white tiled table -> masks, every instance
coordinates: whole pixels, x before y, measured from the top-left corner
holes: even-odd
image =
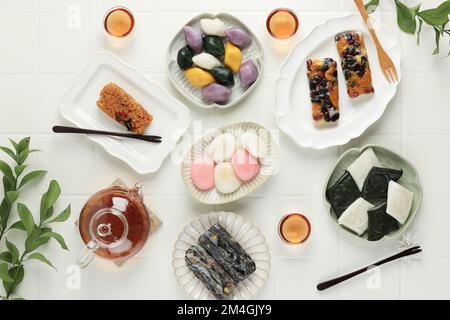
[[[402,66],[403,78],[396,96],[379,122],[374,125],[361,137],[344,146],[318,151],[300,148],[285,135],[280,133],[281,170],[254,194],[235,203],[216,207],[203,205],[192,199],[183,186],[177,165],[167,160],[156,174],[140,176],[84,137],[67,135],[56,136],[50,133],[51,126],[63,122],[59,114],[59,100],[94,52],[107,49],[101,30],[101,22],[104,12],[118,2],[106,0],[0,0],[0,29],[4,30],[0,44],[0,97],[2,113],[0,119],[0,144],[6,144],[8,137],[18,138],[31,134],[33,146],[45,151],[32,156],[32,166],[50,170],[45,180],[29,188],[29,197],[20,200],[36,209],[40,197],[50,178],[56,178],[61,184],[64,194],[58,205],[72,203],[73,213],[71,220],[60,228],[70,247],[70,252],[62,252],[52,243],[45,252],[58,268],[58,273],[42,264],[29,263],[26,269],[26,278],[18,293],[27,298],[46,299],[112,298],[177,299],[186,297],[172,275],[171,254],[176,236],[185,225],[200,214],[219,209],[241,213],[261,227],[270,246],[272,257],[272,269],[267,284],[255,298],[281,299],[390,298],[450,298],[450,252],[448,245],[450,191],[450,140],[448,84],[450,72],[450,58],[432,57],[434,33],[428,28],[423,28],[421,45],[417,47],[413,36],[397,33],[403,52]],[[299,0],[295,1],[227,0],[204,1],[196,0],[131,0],[118,3],[129,5],[136,15],[135,38],[126,49],[112,50],[127,62],[138,68],[190,107],[192,120],[201,121],[205,129],[236,121],[256,121],[271,129],[276,128],[272,107],[276,72],[286,55],[275,48],[266,35],[265,18],[271,9],[284,5],[296,10],[300,19],[300,37],[328,18],[355,11],[351,0]],[[315,285],[320,281],[389,255],[398,248],[395,241],[372,245],[359,242],[339,230],[329,218],[321,194],[325,176],[337,158],[346,148],[377,142],[400,153],[417,166],[424,189],[423,205],[410,230],[420,241],[424,248],[422,259],[413,263],[397,262],[383,267],[379,274],[364,275],[323,293],[316,292]],[[249,25],[262,42],[265,52],[265,72],[261,82],[253,93],[239,105],[229,110],[201,110],[191,105],[178,94],[170,84],[166,72],[166,49],[172,37],[181,26],[196,14],[207,11],[232,13]],[[129,184],[143,180],[148,206],[164,220],[164,225],[153,235],[140,253],[121,268],[99,260],[82,272],[80,290],[68,290],[66,268],[72,264],[83,245],[73,223],[88,196],[119,177]],[[281,245],[275,230],[278,219],[289,210],[300,210],[311,218],[313,231],[309,242],[300,248],[287,248]],[[393,1],[383,0],[377,16],[393,30],[397,30]],[[381,282],[379,287],[370,285],[378,275]],[[421,8],[430,7],[436,1],[426,0]],[[79,16],[73,17],[73,11],[79,11]]]

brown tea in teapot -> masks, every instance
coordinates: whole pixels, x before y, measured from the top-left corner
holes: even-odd
[[[130,257],[135,254],[144,246],[149,234],[151,222],[146,208],[140,195],[139,188],[128,189],[118,186],[114,186],[97,192],[89,199],[81,211],[79,222],[79,229],[81,237],[86,244],[85,251],[79,259],[79,265],[86,266],[97,255],[110,260],[121,260]]]

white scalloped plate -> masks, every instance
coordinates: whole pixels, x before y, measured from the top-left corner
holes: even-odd
[[[210,132],[194,143],[190,150],[185,156],[181,165],[181,174],[183,182],[194,198],[199,201],[206,204],[225,204],[239,199],[251,193],[261,186],[271,175],[275,174],[278,168],[279,160],[278,148],[270,132],[262,126],[256,123],[250,122],[241,122],[227,125]],[[227,194],[222,194],[214,188],[207,191],[202,191],[196,188],[191,179],[191,165],[194,160],[205,152],[207,147],[214,139],[218,135],[224,133],[232,133],[238,136],[245,131],[252,131],[258,134],[261,139],[267,146],[267,155],[263,158],[259,158],[260,166],[260,173],[252,180],[244,183],[234,192]]]
[[[374,43],[360,16],[355,14],[343,17],[329,19],[322,25],[316,27],[302,40],[295,46],[281,68],[276,84],[276,97],[274,110],[279,127],[297,143],[301,146],[320,149],[343,144],[359,136],[382,116],[389,102],[397,92],[397,85],[389,84],[382,74],[379,64]],[[338,33],[349,30],[360,31],[363,35],[368,53],[369,61],[372,73],[372,78],[375,94],[366,95],[355,99],[350,99],[347,94],[345,80],[342,69],[338,67],[340,117],[337,124],[321,127],[315,125],[311,115],[311,104],[309,96],[309,88],[307,76],[306,59],[314,57],[331,57],[341,65],[334,41],[334,36]],[[382,45],[395,64],[400,80],[401,74],[400,66],[401,52],[400,46],[395,36],[380,24],[376,19],[372,18],[374,27]]]
[[[408,161],[393,151],[377,145],[371,144],[358,148],[351,148],[344,152],[339,158],[328,176],[324,187],[323,194],[324,199],[329,209],[329,214],[332,219],[338,226],[346,231],[353,236],[371,243],[376,243],[388,239],[392,239],[397,237],[403,233],[409,227],[419,210],[423,195],[422,187],[419,180],[419,176],[416,168]],[[402,169],[403,171],[402,177],[397,182],[412,192],[413,192],[413,202],[409,216],[403,225],[397,230],[376,241],[371,241],[367,240],[367,232],[360,236],[339,225],[338,220],[332,208],[326,198],[326,190],[336,183],[336,182],[345,172],[350,165],[368,148],[372,148],[383,167],[387,168]]]
[[[60,104],[62,116],[78,127],[92,129],[121,132],[125,129],[102,112],[96,105],[102,87],[110,82],[116,83],[147,108],[154,118],[144,134],[162,135],[162,143],[156,144],[138,140],[124,139],[98,135],[87,135],[89,139],[97,143],[113,156],[125,162],[137,172],[143,174],[157,171],[166,157],[175,147],[177,142],[189,126],[189,111],[186,106],[171,96],[155,83],[147,79],[137,70],[126,64],[112,53],[106,51],[95,54],[91,59],[88,65],[76,78],[72,86],[62,99]]]
[[[185,261],[185,254],[189,247],[198,243],[198,238],[214,224],[218,223],[228,231],[250,256],[255,261],[256,269],[246,280],[240,282],[236,288],[232,292],[230,299],[236,300],[249,299],[256,295],[258,291],[265,283],[268,277],[270,269],[270,257],[269,248],[264,237],[261,233],[260,229],[239,215],[229,212],[212,212],[200,216],[185,227],[178,237],[174,247],[172,264],[174,269],[175,277],[184,290],[192,299],[201,300],[210,300],[215,298],[196,276],[188,268]]]
[[[242,62],[251,59],[254,61],[259,73],[257,80],[249,87],[245,89],[241,88],[240,84],[239,75],[235,73],[235,84],[232,89],[232,94],[226,104],[220,104],[208,102],[202,99],[201,93],[201,89],[190,85],[182,71],[177,64],[177,54],[180,48],[184,47],[186,43],[182,28],[175,36],[169,46],[168,53],[168,75],[173,85],[177,88],[180,93],[197,106],[204,108],[211,108],[215,107],[224,109],[234,105],[243,99],[254,90],[262,75],[263,69],[263,50],[259,41],[253,33],[245,24],[235,17],[226,13],[220,13],[216,15],[208,13],[204,13],[197,16],[185,24],[201,31],[200,23],[200,19],[207,18],[212,19],[217,17],[223,21],[227,28],[232,27],[237,27],[247,32],[252,38],[252,43],[247,47],[242,50]]]

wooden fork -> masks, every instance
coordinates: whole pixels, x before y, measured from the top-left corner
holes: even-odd
[[[380,64],[381,69],[385,77],[389,83],[394,83],[398,82],[398,77],[396,69],[394,63],[382,47],[376,34],[369,20],[369,16],[366,10],[364,5],[363,0],[354,0],[359,12],[363,19],[375,43],[378,57]]]

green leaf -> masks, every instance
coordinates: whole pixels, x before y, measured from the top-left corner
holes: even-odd
[[[3,281],[3,284],[7,294],[10,296],[22,282],[24,278],[24,270],[23,265],[20,265],[20,266],[9,269],[8,274],[15,280],[12,282],[7,282]]]
[[[58,222],[63,222],[67,220],[70,216],[71,212],[71,205],[70,205],[65,209],[60,213],[60,214],[50,221],[49,222],[49,223]]]
[[[47,232],[40,236],[41,239],[50,238],[52,238],[56,240],[64,250],[68,250],[68,248],[62,236],[59,234],[55,232]]]
[[[48,189],[43,195],[41,199],[40,214],[40,222],[44,221],[52,215],[48,213],[51,209],[56,201],[59,197],[61,193],[61,190],[59,185],[57,181],[56,180],[52,180],[49,185]]]
[[[48,171],[42,170],[36,170],[31,172],[30,172],[23,177],[19,185],[18,189],[19,189],[29,182],[35,179],[37,179],[44,176],[47,172]]]
[[[410,8],[408,7],[398,0],[395,0],[395,2],[397,10],[397,21],[399,26],[401,30],[407,33],[414,34],[416,29],[416,23],[415,16],[414,12],[416,12],[416,7]]]
[[[53,265],[43,254],[36,252],[31,254],[30,254],[27,259],[29,260],[34,259],[34,260],[38,260],[50,266],[56,270],[58,270]]]
[[[11,209],[11,205],[7,199],[5,197],[0,204],[0,224],[3,230],[5,229],[9,218],[9,216]]]
[[[27,137],[23,139],[18,143],[17,150],[16,150],[19,155],[22,151],[29,148],[30,141],[30,137]]]
[[[5,252],[0,253],[0,261],[2,261],[12,264],[13,260],[13,258],[10,252],[9,251],[5,251]]]
[[[51,238],[47,237],[45,238],[28,237],[25,243],[25,249],[27,253],[31,252],[35,250],[41,246],[47,243],[48,243]]]
[[[16,191],[9,191],[7,192],[6,193],[6,197],[10,204],[12,204],[16,201],[20,194],[20,192]]]
[[[3,176],[2,180],[4,189],[5,192],[12,191],[16,190],[15,189],[15,181],[13,182],[9,179],[6,178],[6,176]]]
[[[22,221],[18,221],[14,223],[8,228],[11,229],[15,229],[19,230],[26,231],[26,229]]]
[[[17,160],[16,153],[12,150],[11,149],[6,147],[0,146],[0,150],[1,150],[11,157],[13,160],[17,162]]]
[[[13,259],[13,263],[14,263],[18,262],[19,258],[19,252],[16,246],[12,243],[6,239],[5,244],[6,242],[6,246],[11,254]]]
[[[16,176],[20,176],[23,172],[27,166],[28,165],[17,165],[14,169],[14,170],[16,174]]]
[[[11,184],[15,184],[15,178],[12,171],[11,167],[5,162],[2,160],[0,160],[0,170],[4,175],[4,176]]]
[[[379,4],[379,0],[370,0],[369,2],[365,4],[365,7],[368,13],[370,14],[374,12],[377,8]]]
[[[13,282],[13,278],[9,275],[8,264],[4,263],[2,264],[0,264],[0,279],[5,282]]]
[[[17,206],[17,210],[20,218],[29,236],[31,235],[35,228],[35,225],[32,213],[30,211],[24,204],[18,203]]]
[[[10,143],[11,143],[16,151],[17,152],[18,147],[18,143],[10,138],[9,139]]]
[[[19,159],[18,164],[21,165],[27,160],[29,153],[29,149],[27,148],[23,150],[19,153],[18,159],[18,161]]]
[[[435,26],[445,25],[449,21],[449,17],[448,16],[450,13],[450,1],[448,0],[439,5],[437,8],[429,9],[425,10],[418,13],[419,17],[421,17],[426,23],[430,25]]]

